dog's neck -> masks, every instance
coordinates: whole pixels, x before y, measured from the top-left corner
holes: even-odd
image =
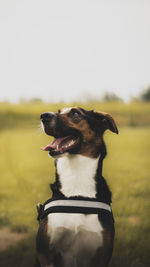
[[[98,158],[91,158],[80,155],[70,155],[60,158],[55,161],[56,169],[56,180],[54,184],[51,184],[52,196],[57,199],[70,198],[74,197],[79,199],[82,198],[82,199],[86,198],[90,199],[94,198],[99,201],[109,204],[111,203],[111,193],[107,184],[105,180],[102,175],[102,168],[103,160],[106,155],[106,149],[104,143],[100,149],[100,152]]]
[[[91,198],[95,198],[97,193],[96,186],[96,179],[95,179],[97,171],[100,156],[96,158],[90,158],[85,156],[79,155],[69,155],[58,159],[57,162],[57,173],[59,178],[60,186],[60,190],[62,194],[66,197],[79,196]]]

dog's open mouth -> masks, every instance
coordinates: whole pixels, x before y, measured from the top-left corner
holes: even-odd
[[[47,147],[42,148],[43,151],[49,151],[51,155],[55,155],[64,154],[66,152],[70,152],[70,151],[75,149],[79,144],[80,142],[80,138],[77,136],[64,136],[66,137],[62,137],[54,139],[51,143],[46,146]]]

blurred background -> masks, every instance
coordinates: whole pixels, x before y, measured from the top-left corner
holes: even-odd
[[[39,147],[46,146],[51,140],[41,130],[39,117],[41,113],[47,111],[56,111],[62,107],[73,106],[80,106],[86,109],[92,109],[104,111],[111,114],[118,125],[120,134],[117,136],[107,131],[104,138],[107,146],[108,154],[104,162],[103,173],[109,184],[113,194],[113,208],[116,224],[116,235],[114,251],[110,267],[150,267],[150,184],[149,180],[150,166],[150,47],[150,0],[78,0],[74,1],[62,0],[0,0],[0,153],[1,157],[0,164],[0,267],[33,266],[35,254],[35,237],[38,225],[37,220],[36,204],[45,202],[51,195],[49,184],[54,181],[54,161],[48,157],[46,152],[41,151]]]

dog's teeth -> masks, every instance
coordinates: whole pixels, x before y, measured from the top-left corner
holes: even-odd
[[[58,152],[59,148],[59,145],[57,145],[56,149]]]
[[[71,141],[69,144],[69,146],[73,145],[75,142],[76,141],[72,140]]]

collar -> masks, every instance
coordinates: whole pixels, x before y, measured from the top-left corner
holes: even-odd
[[[73,213],[92,214],[100,214],[103,212],[109,214],[113,213],[112,212],[110,205],[109,205],[105,203],[94,200],[89,200],[69,199],[61,199],[53,200],[55,199],[50,199],[43,204],[44,205],[39,204],[37,207],[38,213],[38,218],[36,218],[40,221],[52,213]]]

